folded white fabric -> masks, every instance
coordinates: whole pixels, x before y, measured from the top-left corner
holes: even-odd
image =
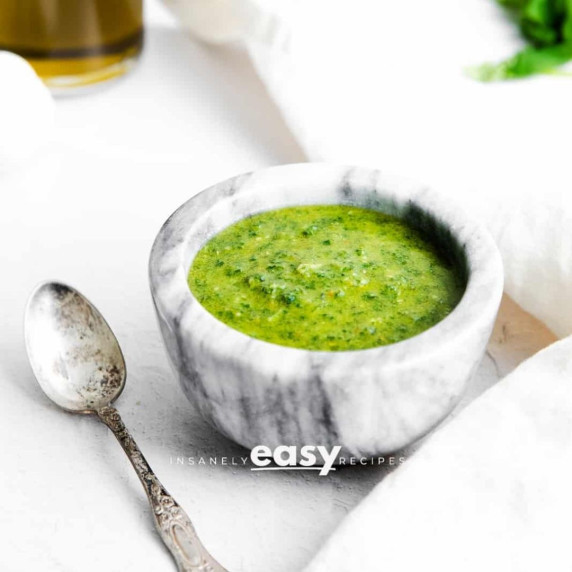
[[[455,419],[432,436],[416,454],[382,482],[343,522],[305,572],[343,572],[382,570],[401,572],[436,569],[440,572],[536,572],[542,570],[569,572],[572,568],[569,533],[572,504],[572,337],[554,344],[526,362],[469,406]]]
[[[221,29],[234,17],[233,38],[243,36],[261,76],[310,159],[362,164],[395,171],[424,181],[452,196],[487,223],[501,248],[506,270],[506,290],[517,302],[562,336],[572,333],[572,173],[569,167],[570,155],[572,80],[568,77],[539,77],[529,80],[483,85],[464,75],[465,66],[506,57],[522,46],[516,29],[494,0],[411,0],[407,2],[377,0],[227,0],[217,19]],[[169,0],[190,8],[185,12],[188,26],[198,25],[196,9],[200,8],[200,0]],[[216,10],[209,11],[209,35],[216,35]]]
[[[0,75],[1,79],[0,96],[0,173],[11,169],[24,166],[37,150],[48,141],[54,125],[54,116],[55,108],[53,98],[33,69],[24,59],[12,53],[0,51]]]

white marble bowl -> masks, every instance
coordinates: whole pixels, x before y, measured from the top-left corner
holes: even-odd
[[[378,171],[310,163],[275,167],[225,180],[195,196],[178,209],[162,227],[153,246],[150,262],[151,289],[165,344],[186,396],[219,431],[246,447],[289,445],[342,445],[344,455],[373,456],[395,451],[419,438],[446,417],[458,401],[483,354],[499,306],[504,278],[499,253],[488,232],[437,194],[423,186],[389,177]],[[187,284],[187,274],[195,254],[214,234],[243,217],[266,210],[302,204],[348,204],[373,208],[398,216],[427,233],[467,274],[467,286],[461,301],[451,314],[427,331],[396,344],[364,350],[337,352],[311,351],[277,345],[249,337],[217,320],[195,299]]]

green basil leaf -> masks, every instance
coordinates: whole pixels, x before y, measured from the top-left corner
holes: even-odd
[[[563,44],[559,44],[542,48],[528,47],[509,59],[499,63],[488,63],[468,69],[467,73],[475,79],[485,82],[522,78],[541,73],[549,73],[572,59],[572,42]]]

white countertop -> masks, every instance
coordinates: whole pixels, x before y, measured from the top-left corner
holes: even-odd
[[[149,1],[146,48],[139,67],[126,78],[93,95],[57,100],[57,131],[53,142],[23,171],[0,175],[3,203],[0,213],[2,327],[0,331],[0,430],[2,446],[0,533],[0,569],[8,571],[175,570],[171,558],[156,535],[144,492],[112,433],[94,418],[70,415],[57,409],[41,392],[28,365],[23,342],[23,313],[27,297],[37,282],[53,277],[77,287],[95,303],[112,326],[123,348],[129,373],[127,387],[117,404],[126,424],[162,482],[188,512],[206,546],[229,570],[276,572],[302,569],[340,520],[381,479],[381,468],[363,467],[340,470],[326,478],[304,473],[252,473],[247,467],[189,465],[189,458],[228,457],[227,463],[248,453],[213,431],[192,411],[169,367],[155,319],[147,279],[147,257],[156,232],[171,212],[186,199],[211,184],[235,174],[270,165],[305,160],[243,52],[199,45],[177,29],[160,6]],[[506,326],[492,351],[502,374],[531,351],[534,328],[513,328],[514,353],[504,360],[493,352],[508,339]],[[494,360],[488,356],[479,370],[473,394],[499,379]],[[530,319],[509,306],[506,320]]]

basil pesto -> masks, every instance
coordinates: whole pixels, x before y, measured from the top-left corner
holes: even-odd
[[[224,323],[250,336],[273,343],[305,349],[334,351],[364,349],[397,342],[421,333],[447,316],[460,300],[465,286],[459,274],[421,234],[398,218],[371,210],[347,205],[290,207],[261,213],[239,221],[216,235],[198,252],[189,271],[188,282],[192,293],[208,311]]]

